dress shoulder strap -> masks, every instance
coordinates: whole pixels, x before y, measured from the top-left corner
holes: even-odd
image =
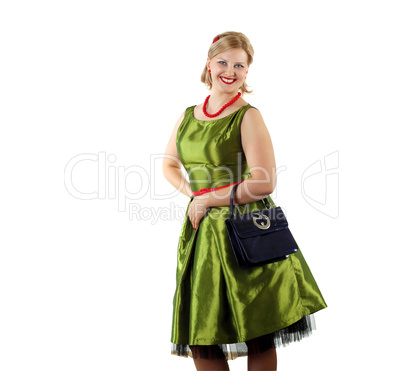
[[[254,108],[258,110],[259,109],[255,107],[250,104],[244,107],[247,107],[245,111],[249,109],[250,108]]]
[[[181,135],[181,134],[187,123],[191,120],[192,116],[192,110],[194,106],[190,106],[185,109],[185,112],[184,117],[177,130],[177,136],[176,143]]]
[[[194,106],[190,106],[186,108],[185,113],[185,118],[190,117],[191,117],[193,110],[196,105],[192,105]]]

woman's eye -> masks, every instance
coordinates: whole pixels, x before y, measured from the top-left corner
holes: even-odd
[[[223,64],[227,64],[226,63],[225,61],[219,61],[219,63]],[[243,65],[239,64],[238,64],[235,66],[243,67]]]

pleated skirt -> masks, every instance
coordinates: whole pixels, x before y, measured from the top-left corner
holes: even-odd
[[[264,351],[274,347],[285,346],[311,335],[317,327],[313,313],[327,307],[326,303],[300,249],[285,260],[246,270],[239,268],[226,230],[225,219],[229,217],[230,209],[225,206],[210,208],[205,215],[197,230],[193,229],[188,217],[187,209],[178,244],[176,279],[176,288],[173,300],[173,310],[171,340],[171,354],[176,356],[198,358],[224,358],[230,360]],[[237,206],[239,213],[246,213],[266,208],[262,200],[248,204]],[[272,200],[268,197],[271,206],[276,207]]]

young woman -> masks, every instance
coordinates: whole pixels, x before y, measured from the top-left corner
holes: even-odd
[[[246,270],[239,268],[227,234],[225,219],[229,217],[230,193],[234,185],[240,182],[235,194],[237,212],[244,213],[266,208],[262,199],[266,197],[272,208],[276,206],[269,195],[273,192],[276,186],[276,165],[271,138],[260,112],[243,99],[242,95],[249,92],[246,79],[254,54],[253,48],[246,36],[238,32],[225,32],[216,36],[210,46],[201,79],[211,91],[203,103],[189,107],[183,112],[176,124],[167,146],[163,167],[164,176],[172,185],[190,198],[179,240],[177,256],[176,289],[173,300],[173,312],[171,342],[171,354],[193,358],[197,370],[229,370],[227,361],[242,356],[248,356],[248,370],[277,370],[276,347],[300,340],[311,333],[315,326],[313,314],[327,306],[314,278],[300,250],[292,254],[285,260]],[[182,164],[188,172],[190,183],[181,170]]]

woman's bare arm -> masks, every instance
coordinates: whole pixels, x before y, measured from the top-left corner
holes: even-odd
[[[257,109],[251,108],[245,112],[241,126],[241,135],[242,145],[250,171],[251,175],[248,179],[244,180],[236,189],[235,204],[243,204],[257,201],[265,197],[273,192],[276,186],[276,164],[273,147],[270,135],[260,112]],[[232,186],[204,194],[196,197],[205,198],[207,207],[222,206],[226,206],[230,204],[230,193],[233,187]]]
[[[191,198],[192,193],[190,185],[185,176],[181,170],[182,165],[177,152],[176,142],[177,134],[177,130],[184,118],[185,112],[183,112],[175,125],[165,151],[165,156],[162,163],[164,177],[177,189],[182,193]]]

